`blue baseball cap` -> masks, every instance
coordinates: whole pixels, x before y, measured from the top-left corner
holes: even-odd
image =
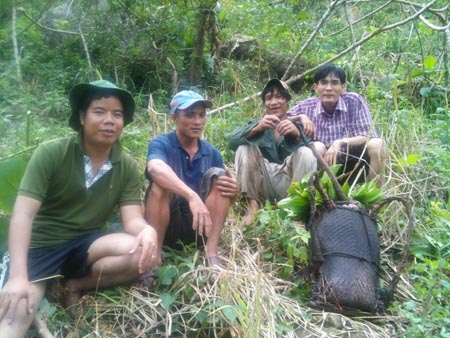
[[[176,112],[177,108],[182,110],[186,109],[190,107],[194,104],[199,102],[203,103],[206,108],[212,108],[212,102],[203,98],[203,96],[193,91],[184,90],[177,93],[173,98],[170,104],[170,109],[172,114]]]

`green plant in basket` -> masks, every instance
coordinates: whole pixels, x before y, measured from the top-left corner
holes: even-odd
[[[311,205],[310,196],[310,180],[312,174],[308,174],[303,178],[301,182],[293,182],[288,189],[288,196],[278,202],[277,206],[287,211],[290,218],[301,221],[305,223],[309,221]],[[358,184],[351,191],[347,183],[341,187],[349,203],[356,204],[363,208],[370,208],[376,203],[380,201],[383,197],[382,191],[376,186],[374,182],[370,181],[362,184]],[[338,201],[338,195],[331,179],[327,172],[323,172],[320,178],[320,184],[330,200]],[[314,187],[313,193],[316,206],[324,204],[323,196]],[[341,165],[336,165],[329,168],[335,176]]]

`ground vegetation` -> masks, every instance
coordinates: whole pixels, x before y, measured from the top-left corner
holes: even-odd
[[[83,337],[373,337],[450,337],[450,176],[449,101],[450,7],[447,0],[406,1],[402,0],[367,1],[363,0],[299,1],[293,0],[199,1],[98,0],[94,1],[38,0],[34,1],[4,0],[0,5],[0,250],[5,251],[8,222],[20,179],[32,150],[43,141],[68,135],[71,131],[67,124],[69,109],[66,95],[74,84],[104,77],[133,92],[137,105],[135,120],[125,131],[122,142],[126,151],[132,154],[144,168],[148,141],[153,137],[173,128],[167,115],[169,98],[178,90],[188,88],[201,92],[214,102],[204,137],[219,148],[228,166],[233,167],[233,153],[226,148],[228,134],[235,128],[264,112],[258,93],[269,78],[282,78],[290,85],[295,102],[311,95],[311,77],[317,67],[326,62],[334,62],[347,70],[349,90],[360,92],[368,100],[378,130],[388,144],[389,154],[382,190],[385,196],[399,196],[411,200],[414,222],[407,269],[402,273],[393,302],[384,317],[363,316],[353,318],[312,309],[308,305],[311,288],[302,271],[307,266],[309,233],[302,224],[289,219],[285,210],[267,203],[258,215],[258,223],[246,228],[241,223],[242,200],[236,201],[225,230],[221,253],[228,263],[228,270],[212,276],[196,247],[187,247],[182,251],[166,251],[156,287],[150,290],[127,286],[109,290],[98,290],[86,296],[73,311],[67,311],[55,301],[42,305],[43,317],[28,336]],[[382,248],[382,282],[388,282],[405,247],[408,215],[394,203],[379,213],[379,229]]]

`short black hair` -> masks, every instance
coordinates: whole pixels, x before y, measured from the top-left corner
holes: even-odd
[[[103,90],[96,90],[98,91],[94,91],[88,92],[82,97],[79,105],[79,109],[83,112],[86,113],[89,107],[94,100],[99,100],[104,98],[115,97],[121,101],[122,106],[124,106],[124,103],[122,98],[116,94],[112,93],[111,91]]]
[[[316,72],[314,78],[314,83],[318,84],[320,80],[324,79],[329,75],[331,74],[337,76],[342,84],[346,84],[346,75],[343,69],[333,64],[329,63],[328,63],[319,67]]]
[[[268,83],[265,87],[261,93],[261,98],[264,103],[265,101],[265,96],[269,93],[273,93],[275,88],[276,88],[282,97],[286,99],[286,101],[290,101],[292,97],[288,89],[284,87],[282,83],[278,80],[272,80],[268,82]]]

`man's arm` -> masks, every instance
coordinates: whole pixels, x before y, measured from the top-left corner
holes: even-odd
[[[142,249],[141,255],[138,263],[139,273],[143,273],[148,270],[157,263],[157,259],[156,255],[157,249],[157,234],[153,227],[146,222],[143,216],[142,205],[125,205],[120,208],[121,217],[124,228],[126,232],[135,236],[136,236],[135,244],[130,251],[130,254],[134,253],[140,245]]]
[[[198,229],[200,234],[204,234],[204,229],[210,229],[212,223],[209,212],[203,201],[201,200],[200,196],[181,180],[167,163],[159,159],[152,159],[148,161],[147,166],[148,173],[151,177],[152,181],[164,189],[183,197],[189,202],[189,206],[193,217],[193,223],[192,225],[194,230]]]
[[[253,122],[249,122],[246,126],[239,128],[238,128],[232,132],[229,138],[228,147],[233,150],[237,150],[237,149],[240,145],[247,144],[251,144],[251,143],[247,138],[246,136],[248,132],[252,130],[258,123],[258,121],[251,121]]]
[[[27,303],[27,308],[30,314],[36,305],[34,302],[31,285],[29,283],[27,267],[27,258],[31,237],[32,223],[41,205],[41,201],[25,196],[19,195],[16,200],[9,228],[9,241],[10,271],[8,281],[0,293],[0,321],[7,313],[7,317],[10,322],[13,322],[18,302],[23,298]]]
[[[352,147],[359,146],[367,142],[368,138],[367,136],[355,136],[355,137],[339,139],[335,140],[330,146],[327,150],[324,156],[325,161],[330,165],[335,165],[338,153],[345,148],[345,151],[347,151],[347,147]]]
[[[149,174],[154,182],[163,188],[183,197],[189,201],[192,197],[193,194],[197,195],[193,190],[182,181],[172,169],[169,165],[162,160],[158,159],[153,159],[148,161],[147,168]]]
[[[312,138],[314,141],[316,138],[316,128],[314,124],[308,116],[304,114],[299,114],[301,115],[290,116],[289,119],[290,120],[294,122],[296,121],[300,121],[300,122],[303,126],[303,130],[305,135]]]

